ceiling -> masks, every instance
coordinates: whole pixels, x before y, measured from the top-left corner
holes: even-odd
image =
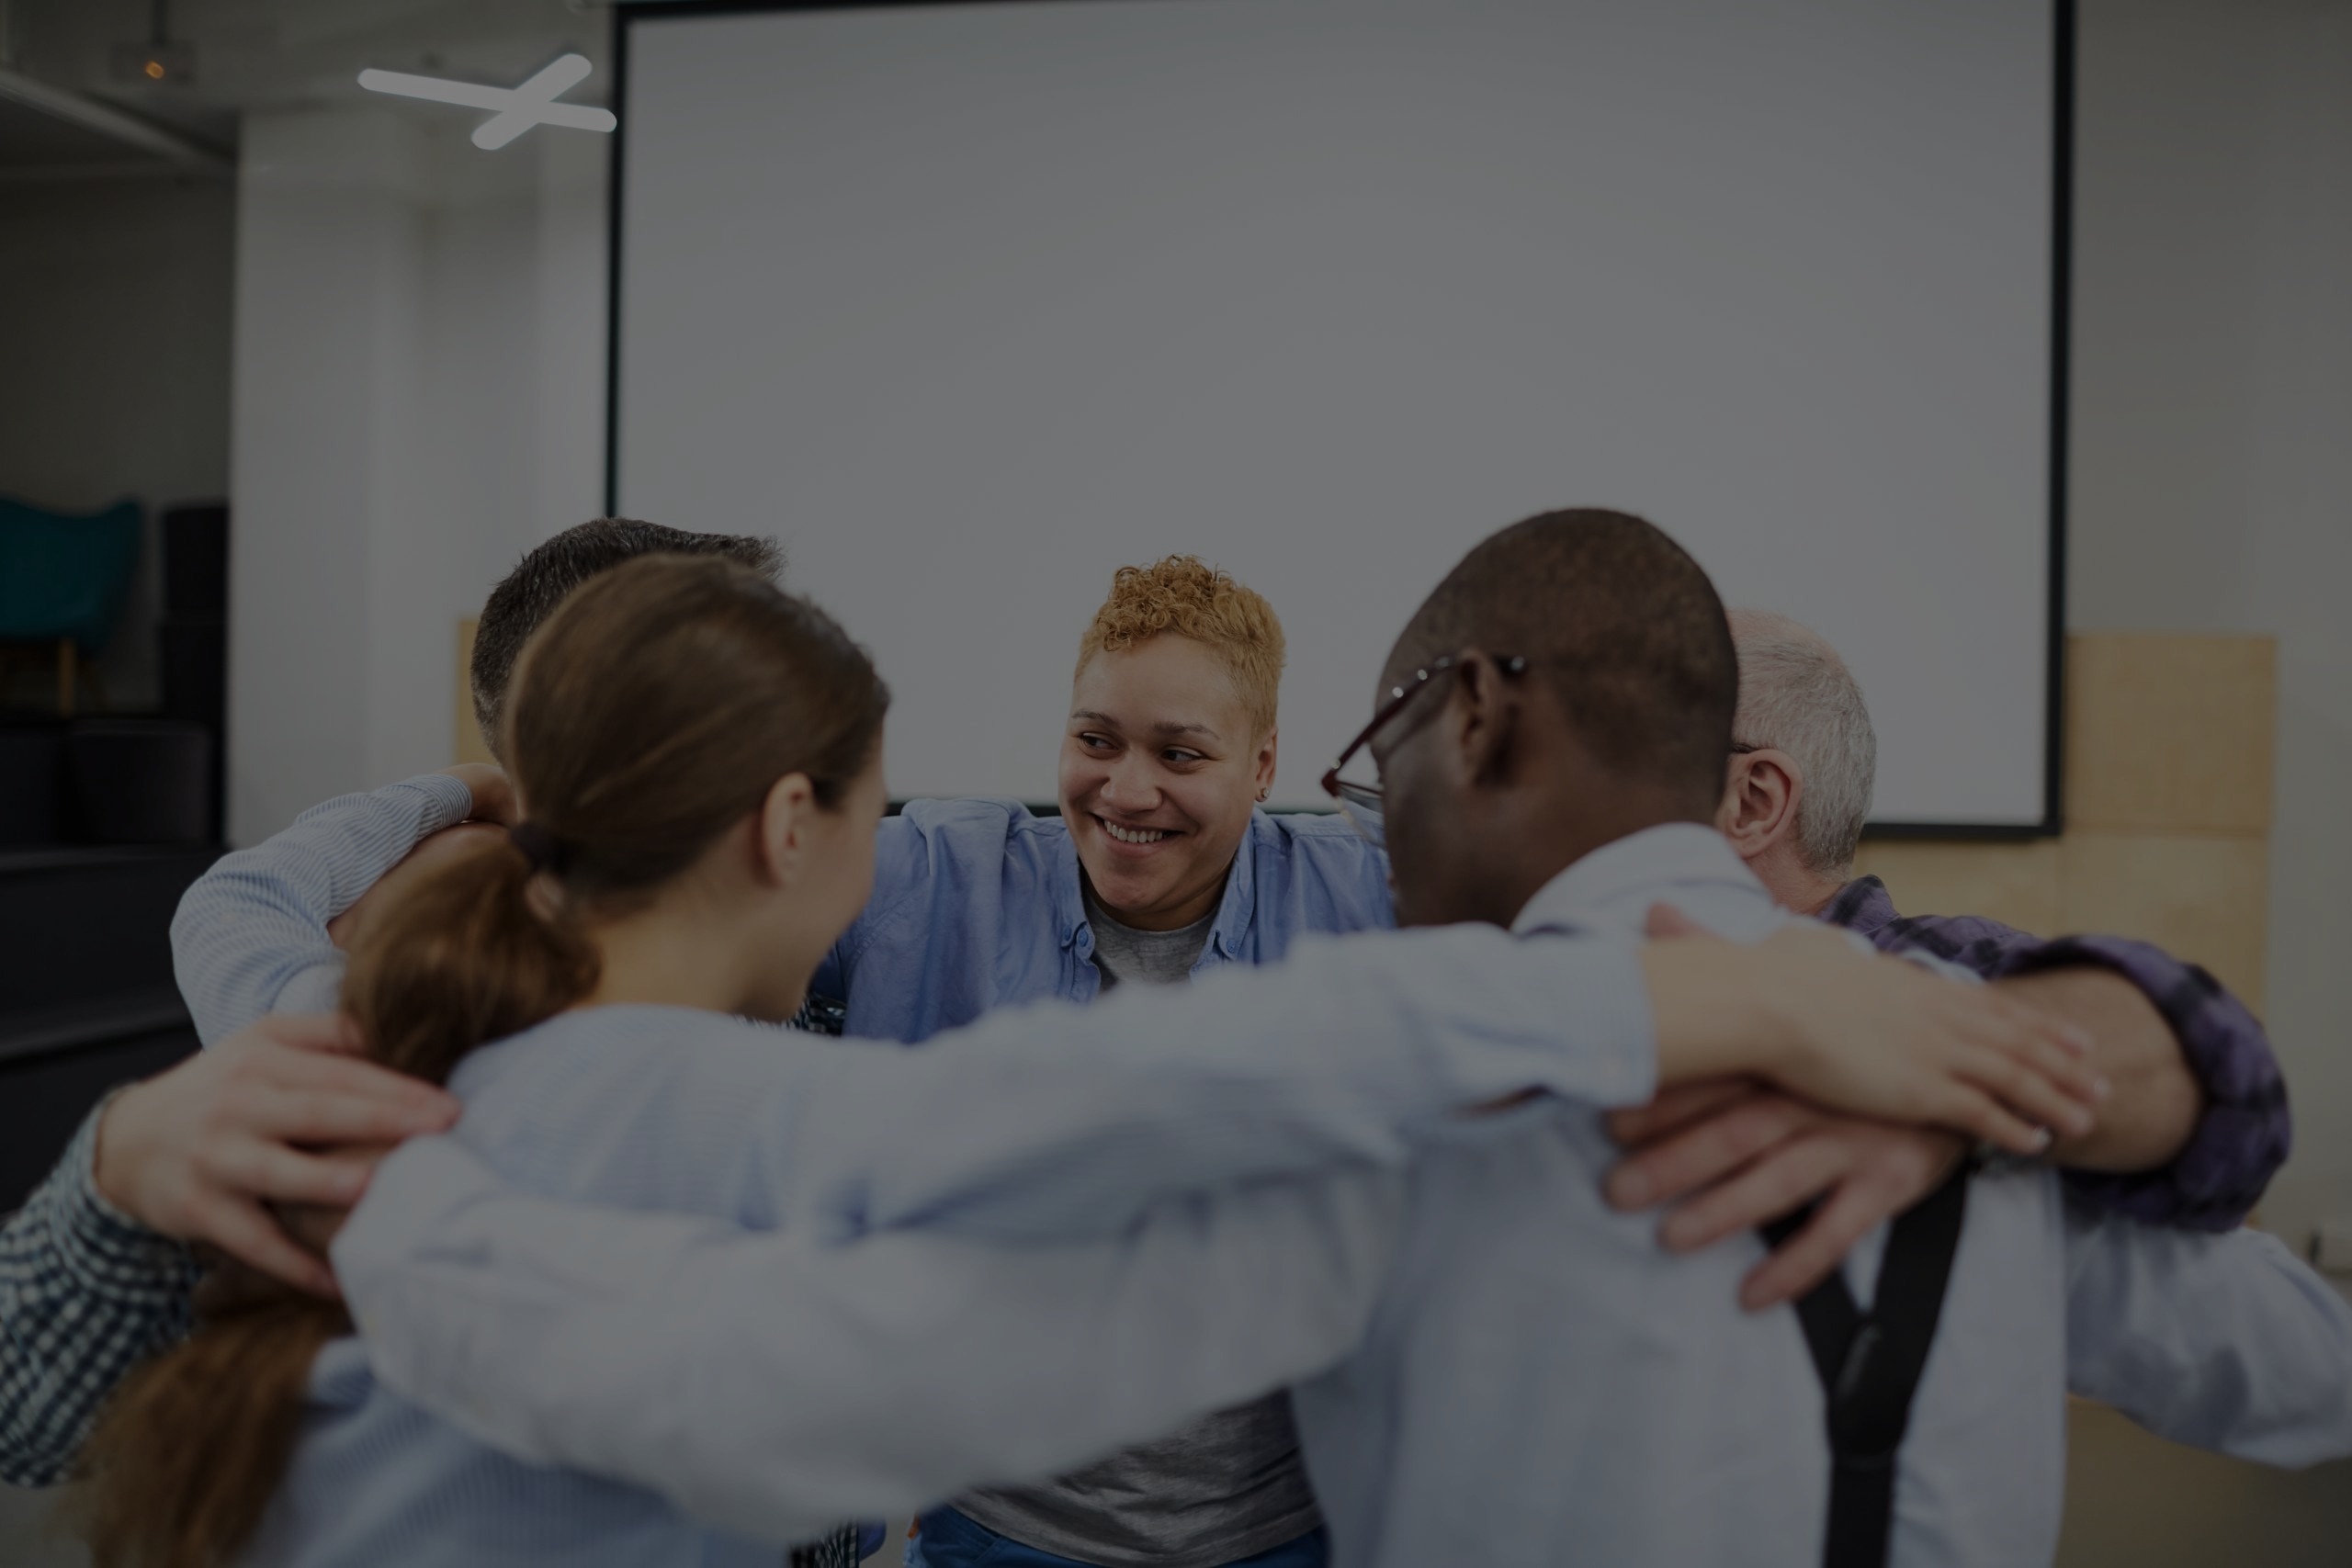
[[[56,88],[115,111],[213,152],[233,152],[241,114],[251,109],[320,107],[354,100],[358,71],[372,66],[512,85],[567,50],[586,54],[600,68],[566,100],[603,103],[609,80],[610,0],[0,0],[0,68],[28,81],[28,96]],[[0,75],[0,180],[55,179],[185,167],[151,148],[141,149],[9,98]],[[193,51],[192,80],[159,83],[118,73],[117,50],[147,44],[160,12],[167,39]],[[438,107],[378,97],[396,112],[446,117]]]

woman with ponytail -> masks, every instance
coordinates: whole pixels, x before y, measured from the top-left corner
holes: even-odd
[[[695,1524],[665,1499],[785,1538],[821,1519],[1051,1474],[1330,1365],[1360,1329],[1385,1268],[1390,1173],[1418,1130],[1538,1090],[1609,1105],[1687,1078],[1752,1070],[1830,1104],[1883,1118],[1933,1119],[2035,1148],[2039,1139],[1982,1085],[1997,1077],[2015,1109],[2047,1122],[2089,1094],[2089,1070],[2046,1021],[1814,932],[1780,934],[1757,946],[1513,934],[1481,924],[1352,938],[1175,995],[1136,989],[1096,1008],[1001,1012],[935,1051],[865,1050],[776,1029],[871,892],[886,689],[837,625],[741,567],[668,557],[624,566],[578,590],[529,644],[514,683],[503,743],[525,819],[421,878],[366,928],[342,993],[375,1060],[452,1089],[465,1111],[449,1138],[395,1156],[337,1249],[350,1286],[379,1329],[387,1275],[434,1291],[430,1270],[368,1261],[370,1213],[435,1213],[451,1157],[549,1212],[521,1228],[588,1243],[553,1309],[503,1286],[471,1295],[453,1354],[404,1356],[397,1330],[366,1347],[332,1308],[259,1299],[223,1313],[128,1383],[85,1457],[96,1568],[342,1568],[387,1563],[775,1566],[778,1550]],[[791,1266],[695,1300],[634,1239],[605,1248],[576,1223],[594,1209],[646,1211],[668,1242],[773,1230]],[[660,1351],[726,1323],[751,1309],[781,1337],[576,1422],[481,1386],[528,1361],[536,1396],[667,1365]],[[586,1365],[549,1331],[563,1307],[623,1286],[647,1293]],[[435,1397],[431,1377],[496,1342],[501,1363]],[[480,1251],[463,1198],[432,1233]],[[391,1391],[423,1387],[446,1421]],[[657,1492],[560,1466],[627,1473]],[[792,1492],[789,1532],[766,1504]]]
[[[343,996],[375,1061],[458,1092],[481,1147],[509,1149],[509,1178],[556,1196],[771,1224],[741,1131],[708,1120],[695,1148],[664,1136],[564,1149],[500,1131],[556,1125],[573,1066],[642,1056],[647,1117],[662,1112],[662,1051],[734,1054],[745,1070],[732,1106],[747,1123],[766,1106],[777,1051],[830,1048],[742,1023],[790,1019],[817,962],[869,897],[874,826],[884,805],[878,747],[888,694],[866,659],[831,618],[751,570],[716,559],[662,556],[618,568],[578,591],[532,642],[515,678],[503,748],[529,819],[429,875],[369,928],[354,956]],[[288,1292],[228,1305],[123,1386],[85,1452],[79,1505],[96,1568],[219,1568],[227,1563],[564,1562],[568,1564],[776,1562],[775,1551],[712,1536],[646,1494],[499,1457],[379,1388],[340,1306]]]

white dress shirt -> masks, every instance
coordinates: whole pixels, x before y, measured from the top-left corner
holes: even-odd
[[[1736,1292],[1765,1244],[1744,1235],[1691,1258],[1660,1250],[1655,1214],[1620,1214],[1601,1201],[1600,1179],[1617,1156],[1592,1109],[1558,1105],[1508,1139],[1450,1137],[1414,1165],[1404,1230],[1368,1335],[1335,1370],[1293,1391],[1308,1464],[1341,1564],[1411,1568],[1440,1562],[1617,1568],[1680,1563],[1810,1568],[1821,1561],[1830,1480],[1823,1393],[1793,1310],[1743,1313]],[[2066,1390],[2116,1404],[2165,1436],[2276,1463],[2304,1463],[2352,1450],[2352,1311],[2271,1237],[2162,1230],[2066,1209],[2054,1171],[2007,1163],[1974,1179],[1939,1329],[1917,1390],[1898,1469],[1891,1561],[1899,1565],[2047,1563],[2058,1540],[2064,1476]],[[1658,901],[1733,940],[1757,941],[1788,919],[1718,835],[1696,826],[1657,829],[1602,848],[1542,892],[1531,916],[1589,932],[1635,931]],[[1846,1262],[1848,1285],[1867,1307],[1886,1239],[1882,1226]]]

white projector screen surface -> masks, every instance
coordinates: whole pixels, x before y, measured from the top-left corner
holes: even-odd
[[[1370,712],[1383,656],[1426,591],[1484,534],[1540,509],[1601,504],[1642,513],[1692,549],[1730,603],[1793,614],[1844,650],[1870,698],[1881,741],[1876,820],[2028,829],[2044,821],[2050,657],[2054,26],[2050,0],[1908,6],[1867,0],[1112,0],[682,16],[628,21],[617,262],[615,498],[621,512],[690,528],[776,534],[790,576],[871,648],[898,696],[888,737],[892,793],[1051,798],[1077,639],[1118,565],[1184,551],[1223,566],[1272,600],[1289,634],[1275,804],[1321,804],[1317,777]]]

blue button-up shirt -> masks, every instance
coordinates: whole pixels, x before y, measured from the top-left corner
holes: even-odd
[[[1049,998],[1088,1002],[1102,989],[1077,856],[1065,821],[1037,817],[1010,799],[914,801],[878,826],[875,887],[867,908],[833,949],[811,983],[811,994],[845,1002],[845,1033],[917,1043],[1006,1005]],[[1385,858],[1336,816],[1273,815],[1256,811],[1237,854],[1193,976],[1227,964],[1279,962],[1303,932],[1334,933],[1388,927],[1393,921]]]

